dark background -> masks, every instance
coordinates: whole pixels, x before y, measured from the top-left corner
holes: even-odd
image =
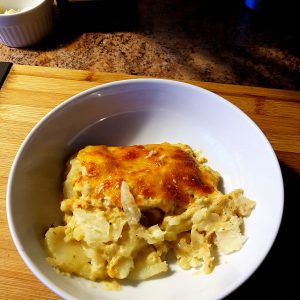
[[[260,0],[261,6],[258,10],[247,9],[242,0],[108,0],[69,2],[68,0],[57,0],[59,5],[55,12],[55,27],[50,37],[40,44],[26,49],[14,49],[0,45],[0,60],[21,64],[46,66],[109,72],[114,72],[181,80],[195,80],[297,90],[300,90],[300,75],[299,10],[296,5],[300,1],[292,0]]]

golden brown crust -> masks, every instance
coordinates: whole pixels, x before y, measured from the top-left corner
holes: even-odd
[[[136,202],[139,207],[157,207],[165,212],[174,213],[184,210],[194,197],[211,194],[216,188],[211,184],[207,170],[199,168],[199,164],[186,146],[181,146],[164,143],[158,144],[127,146],[119,147],[97,146],[89,146],[80,151],[76,158],[85,169],[85,172],[76,179],[77,184],[82,185],[87,181],[90,188],[90,196],[94,199],[102,199],[106,197],[110,198],[114,206],[121,208],[120,195],[120,188],[122,181],[126,181],[130,187],[132,193]]]

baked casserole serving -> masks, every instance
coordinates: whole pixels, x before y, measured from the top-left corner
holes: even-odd
[[[111,281],[121,279],[144,280],[168,270],[167,253],[173,251],[179,264],[183,269],[200,268],[206,273],[210,273],[214,266],[214,253],[218,252],[226,254],[239,250],[247,239],[241,232],[242,219],[250,214],[255,205],[253,201],[245,198],[241,189],[235,190],[228,194],[223,194],[217,188],[221,176],[209,167],[200,152],[195,152],[188,145],[163,143],[155,144],[115,147],[103,146],[88,146],[80,151],[67,162],[66,177],[64,183],[64,199],[61,203],[61,209],[64,214],[64,225],[48,228],[45,239],[49,263],[65,274],[72,274],[96,281]]]

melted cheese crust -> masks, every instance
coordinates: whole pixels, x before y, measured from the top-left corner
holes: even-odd
[[[218,174],[209,168],[202,166],[201,160],[197,160],[196,155],[189,146],[180,144],[174,145],[167,143],[155,144],[117,147],[99,146],[89,146],[80,151],[76,157],[70,162],[72,166],[81,166],[76,174],[72,173],[67,177],[65,193],[70,199],[76,195],[84,194],[89,199],[99,199],[99,202],[93,200],[93,206],[101,207],[104,203],[110,202],[112,206],[121,208],[120,193],[120,187],[123,180],[128,184],[133,195],[136,203],[140,207],[155,207],[159,208],[166,213],[176,214],[186,208],[195,197],[200,197],[204,195],[211,194],[216,188],[219,178]]]

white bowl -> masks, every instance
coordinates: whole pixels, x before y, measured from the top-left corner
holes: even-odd
[[[25,8],[26,10],[12,14],[4,15],[6,14],[0,14],[0,43],[4,44],[11,47],[23,47],[32,45],[40,41],[49,34],[53,26],[53,21],[52,10],[53,0],[0,0],[0,7],[9,10],[9,9],[20,10]]]
[[[281,173],[275,154],[263,133],[244,113],[224,99],[206,90],[187,84],[168,80],[150,79],[124,80],[123,81],[102,85],[83,92],[71,98],[54,109],[39,122],[24,141],[14,161],[9,178],[7,193],[7,210],[9,225],[13,239],[20,254],[31,271],[50,289],[65,299],[142,299],[146,300],[155,299],[171,300],[178,299],[218,299],[224,297],[244,282],[256,269],[264,259],[271,247],[279,228],[283,207],[283,185]],[[241,250],[233,254],[221,258],[221,263],[216,266],[212,274],[195,276],[193,271],[184,271],[175,265],[171,265],[172,273],[162,278],[145,281],[133,286],[129,281],[120,292],[104,291],[98,283],[91,284],[86,280],[74,277],[68,278],[58,273],[47,264],[43,241],[44,232],[51,224],[60,222],[62,217],[59,210],[59,204],[62,198],[61,192],[62,174],[66,158],[75,151],[88,144],[128,145],[132,144],[159,143],[164,141],[186,143],[197,149],[201,148],[208,159],[210,165],[222,174],[226,192],[239,187],[244,188],[246,195],[256,201],[257,205],[250,217],[246,219],[245,232],[249,239]]]

